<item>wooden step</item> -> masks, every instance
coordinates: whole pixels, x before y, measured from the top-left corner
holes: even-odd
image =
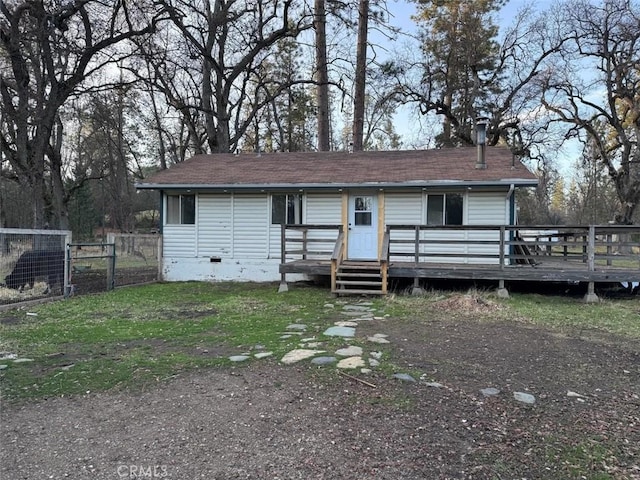
[[[358,289],[337,289],[334,293],[340,295],[383,295],[383,292],[380,290]]]
[[[380,281],[368,281],[346,280],[338,280],[337,279],[336,284],[341,285],[345,285],[345,286],[349,285],[360,286],[382,286],[382,282]]]
[[[336,274],[337,277],[358,278],[381,278],[381,274],[380,272],[374,273],[362,273],[344,272],[339,270]]]
[[[379,268],[380,264],[380,263],[376,261],[366,262],[352,262],[346,261],[348,262],[343,262],[342,261],[341,266],[345,267],[364,268]]]
[[[338,265],[335,275],[335,282],[336,288],[332,293],[339,295],[383,295],[382,275],[380,262],[375,261],[346,261]]]

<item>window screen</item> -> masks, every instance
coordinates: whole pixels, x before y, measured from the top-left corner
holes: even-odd
[[[463,221],[463,195],[455,193],[449,193],[447,194],[430,194],[427,198],[427,225],[462,225]]]
[[[166,224],[195,224],[195,195],[171,195],[167,197],[167,203]]]
[[[302,213],[303,200],[302,195],[296,194],[278,194],[271,197],[272,201],[271,224],[301,224],[303,216]]]

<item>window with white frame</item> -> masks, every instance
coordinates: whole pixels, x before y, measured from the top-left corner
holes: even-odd
[[[303,198],[301,194],[273,194],[271,197],[271,224],[275,225],[280,224],[301,224],[303,217]]]
[[[463,195],[458,193],[448,193],[444,194],[431,194],[427,195],[427,225],[462,225],[463,221]]]
[[[195,224],[195,205],[196,203],[194,194],[181,194],[179,195],[167,195],[166,224]]]

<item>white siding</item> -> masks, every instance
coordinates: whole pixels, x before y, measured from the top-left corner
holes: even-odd
[[[433,256],[421,257],[421,261],[439,263],[498,263],[499,243],[499,233],[492,231],[447,231],[432,230],[421,232],[421,240],[427,240],[434,243],[421,245],[420,252]],[[468,225],[501,225],[507,223],[507,205],[506,192],[466,192],[464,201],[463,224]],[[423,204],[424,194],[387,194],[386,203],[386,224],[425,224]],[[411,231],[394,233],[394,240],[407,240],[412,241],[415,237],[415,233]],[[412,242],[405,245],[394,245],[394,252],[412,253],[414,248]],[[464,243],[454,243],[452,242],[470,240],[494,241],[496,244],[478,245],[468,245]],[[443,256],[438,254],[457,255],[488,255],[496,257],[467,257]],[[412,261],[412,256],[391,258],[395,260]]]
[[[342,197],[340,192],[329,194],[308,193],[306,199],[306,218],[305,223],[310,224],[320,224],[324,225],[331,224],[341,224],[342,218]]]
[[[469,192],[467,202],[467,220],[465,223],[471,225],[505,225],[508,221],[506,191],[502,192],[488,193],[477,193]]]
[[[198,256],[219,256],[223,258],[230,258],[233,254],[232,243],[232,199],[231,194],[221,194],[217,195],[205,194],[200,194],[198,200]]]
[[[341,193],[324,194],[314,193],[307,193],[304,198],[303,211],[303,223],[308,224],[320,224],[322,225],[333,224],[337,225],[341,223],[342,207]],[[281,254],[281,229],[280,225],[269,225],[269,258],[280,258]],[[337,237],[337,230],[320,231],[316,230],[311,233],[315,239],[321,239],[325,238],[329,241],[311,245],[310,248],[323,250],[332,249]],[[290,231],[289,236],[294,236],[296,232]]]
[[[281,225],[278,224],[274,225],[269,225],[269,258],[275,258],[279,259],[281,256]]]
[[[470,192],[468,196],[467,220],[466,223],[470,225],[503,225],[508,223],[508,203],[506,197],[507,191],[502,192],[492,192],[488,193]],[[469,245],[468,250],[468,255],[490,255],[490,257],[469,257],[467,263],[484,264],[495,264],[499,263],[499,232],[495,231],[469,231],[468,238],[475,241],[491,241],[496,243],[491,244]]]
[[[446,257],[432,256],[438,254],[465,254],[467,250],[465,243],[451,243],[454,241],[464,240],[466,231],[448,231],[430,230],[421,232],[421,239],[435,242],[421,245],[421,253],[425,253],[430,256],[420,258],[424,262],[447,263],[465,263],[464,257]]]
[[[163,257],[186,258],[196,256],[196,229],[195,225],[165,225],[163,228]]]
[[[401,224],[412,225],[424,223],[423,204],[424,196],[421,192],[407,193],[399,193],[389,192],[385,194],[385,225],[396,225]]]
[[[385,192],[385,225],[417,225],[424,224],[424,195],[421,191],[407,193],[391,192]],[[408,243],[395,244],[392,251],[405,254],[414,254],[415,250],[414,244],[415,234],[415,230],[397,230],[392,232],[392,241],[403,241]],[[391,257],[390,261],[413,261],[414,257],[410,256],[401,255]]]
[[[339,191],[334,193],[308,193],[306,201],[306,219],[305,223],[316,225],[340,225],[342,222],[342,195]],[[315,251],[328,252],[329,257],[333,251],[338,235],[338,229],[329,229],[327,230],[315,230],[309,233],[309,238],[318,242],[309,242],[309,249]],[[317,255],[307,255],[307,259],[320,258],[328,259],[327,253]]]
[[[269,203],[267,194],[234,194],[233,201],[233,258],[243,259],[252,258],[267,258],[268,254],[269,230]]]

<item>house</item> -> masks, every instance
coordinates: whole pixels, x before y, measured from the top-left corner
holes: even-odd
[[[316,152],[197,155],[136,185],[138,189],[160,190],[162,199],[163,278],[170,281],[193,280],[216,281],[231,280],[254,281],[273,281],[281,278],[284,251],[283,226],[337,226],[344,242],[341,255],[344,260],[377,261],[382,257],[386,229],[393,225],[513,225],[516,219],[515,188],[537,186],[537,178],[504,147],[477,147],[414,151]],[[462,231],[458,232],[427,232],[451,248],[446,255],[453,262],[457,252],[471,247],[455,243],[455,235],[482,237],[486,232]],[[337,232],[323,242],[333,250]],[[312,251],[296,258],[313,259]],[[478,248],[490,248],[481,241]]]

